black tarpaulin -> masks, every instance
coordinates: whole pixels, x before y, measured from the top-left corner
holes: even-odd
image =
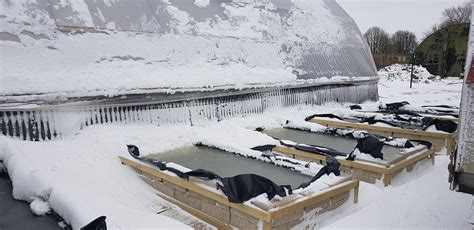
[[[455,117],[459,117],[459,108],[455,107],[456,106],[442,105],[423,105],[425,106],[418,107],[415,112],[430,113],[428,114],[443,115],[447,115]],[[379,108],[380,111],[388,112],[392,113],[396,111],[412,111],[414,110],[409,108],[403,107],[410,104],[406,101],[402,101],[404,102],[400,102],[388,103],[384,105],[380,105]]]
[[[402,107],[406,105],[409,105],[409,102],[405,101],[401,101],[403,102],[386,103],[385,106],[381,105],[380,107],[379,105],[379,109],[385,109],[391,111],[398,110]]]
[[[451,133],[455,132],[457,129],[457,123],[453,121],[449,120],[433,119],[431,122],[426,125],[423,129],[424,131],[428,129],[430,126],[434,125],[436,129],[437,130],[446,132]]]
[[[357,105],[351,105],[348,107],[352,110],[359,110],[363,108],[361,106],[356,104]]]
[[[368,136],[366,137],[361,139],[357,139],[357,146],[354,148],[360,151],[359,152],[371,155],[372,157],[382,159],[383,161],[383,156],[382,149],[385,143],[378,138],[373,136]],[[348,157],[347,159],[350,160],[354,160],[355,158],[354,150]]]
[[[314,114],[305,118],[305,121],[309,121],[316,117],[328,118],[339,119],[337,120],[342,120],[344,119],[339,116],[332,114]]]
[[[347,153],[345,153],[332,149],[326,147],[311,145],[302,144],[298,144],[293,146],[295,149],[307,152],[315,153],[317,154],[324,155],[326,154],[332,156],[347,156]]]
[[[360,123],[368,123],[370,125],[378,123],[383,123],[389,125],[393,127],[397,127],[401,128],[400,126],[390,122],[378,119],[377,120],[375,116],[374,116],[367,118],[361,121]]]
[[[428,141],[422,140],[417,140],[411,139],[413,140],[410,140],[406,143],[415,143],[420,144],[426,146],[427,149],[431,149],[432,147],[432,143]],[[411,146],[407,146],[406,148],[414,147],[412,144]]]
[[[339,177],[340,173],[340,169],[339,171],[340,164],[337,160],[337,159],[331,156],[327,155],[326,156],[326,164],[310,181],[302,183],[298,188],[304,188],[308,186],[315,181],[324,175],[329,175],[332,173]]]
[[[243,174],[230,177],[226,177],[221,179],[222,185],[217,184],[218,188],[223,191],[228,198],[230,202],[237,203],[241,203],[266,192],[269,200],[271,200],[274,196],[278,195],[282,197],[287,195],[285,188],[291,195],[291,186],[287,185],[279,186],[277,185],[269,179],[255,174]]]

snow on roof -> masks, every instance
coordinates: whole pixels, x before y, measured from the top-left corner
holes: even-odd
[[[143,0],[131,1],[122,0],[106,1],[77,0],[73,1],[44,1],[22,0],[2,2],[4,9],[0,18],[0,64],[5,70],[0,79],[4,83],[0,89],[0,95],[37,94],[56,92],[81,92],[88,95],[106,95],[117,92],[137,89],[229,86],[233,88],[241,88],[256,84],[289,83],[306,79],[328,79],[336,76],[357,77],[372,77],[377,75],[368,47],[355,23],[334,0],[314,1],[291,1],[287,0],[271,1],[202,1],[197,2],[176,0],[162,1]],[[56,29],[73,31],[81,28],[97,33],[61,33]]]

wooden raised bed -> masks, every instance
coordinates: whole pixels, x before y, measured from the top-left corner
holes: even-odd
[[[341,165],[339,170],[343,173],[352,175],[354,179],[370,183],[375,184],[377,179],[382,179],[385,186],[391,185],[391,180],[400,172],[406,168],[408,172],[412,170],[416,163],[431,158],[433,166],[435,162],[435,149],[424,149],[405,158],[396,160],[389,165],[382,165],[370,162],[358,160],[353,161],[337,158]],[[322,155],[307,152],[291,148],[281,146],[277,146],[271,150],[296,159],[307,161],[319,162],[321,164],[325,163],[326,157]]]
[[[399,137],[414,140],[423,140],[428,141],[432,143],[435,151],[439,151],[446,146],[447,149],[447,154],[451,155],[454,152],[455,144],[456,133],[446,133],[425,131],[409,129],[405,129],[396,127],[387,127],[372,125],[342,121],[326,119],[318,118],[314,118],[309,122],[320,124],[328,127],[339,128],[348,128],[358,130],[364,130],[368,132],[385,136]]]
[[[120,157],[122,164],[129,166],[139,173],[143,180],[160,192],[159,196],[179,206],[186,211],[198,218],[220,229],[229,229],[233,228],[250,229],[287,229],[299,224],[304,220],[304,214],[312,211],[314,212],[321,213],[332,210],[340,206],[348,200],[350,196],[350,190],[354,191],[354,203],[358,203],[358,197],[359,181],[347,177],[343,180],[328,188],[318,192],[312,193],[307,193],[303,192],[285,202],[276,203],[275,206],[268,209],[246,204],[232,203],[228,201],[228,198],[215,190],[206,188],[206,182],[192,177],[188,180],[180,178],[139,162]]]
[[[460,118],[453,117],[448,115],[442,116],[444,115],[437,115],[422,113],[418,113],[422,116],[425,117],[429,117],[442,120],[449,120],[458,123],[459,119]],[[353,111],[364,113],[375,113],[384,114],[389,114],[388,112],[382,111],[375,111],[359,110],[355,110]]]

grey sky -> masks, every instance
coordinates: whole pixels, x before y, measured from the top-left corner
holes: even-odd
[[[415,32],[418,39],[434,24],[439,22],[443,10],[450,7],[457,6],[470,1],[466,0],[336,0],[352,17],[358,25],[362,33],[372,26],[378,26],[384,29],[389,33],[393,33],[398,30],[407,30]]]

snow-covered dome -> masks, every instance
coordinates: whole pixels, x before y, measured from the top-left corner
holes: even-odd
[[[377,75],[371,54],[361,33],[351,17],[333,0],[128,0],[19,0],[15,1],[4,1],[0,15],[0,43],[2,68],[9,70],[2,73],[0,95],[9,95],[29,93],[74,92],[97,92],[151,88],[172,88],[211,87],[232,85],[240,87],[258,84],[290,83],[302,79],[325,79],[337,77],[373,77]],[[57,87],[50,82],[66,82]],[[93,33],[78,33],[79,29]]]

